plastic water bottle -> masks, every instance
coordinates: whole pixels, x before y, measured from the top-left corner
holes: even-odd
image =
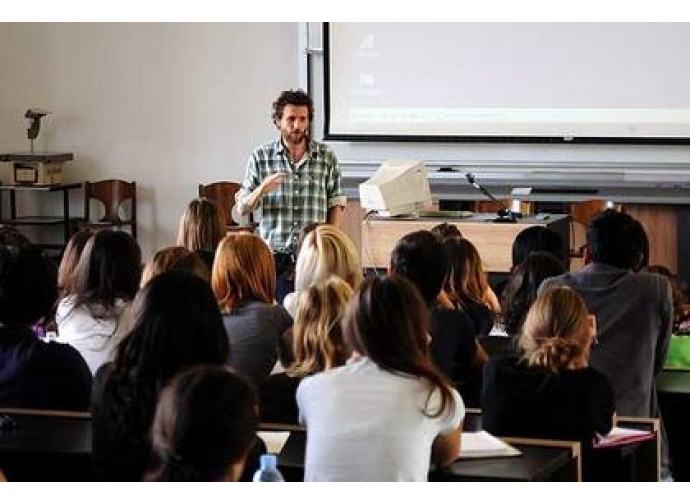
[[[260,468],[255,473],[253,477],[253,482],[285,482],[284,478],[276,466],[277,462],[277,458],[275,454],[265,454],[260,457]]]

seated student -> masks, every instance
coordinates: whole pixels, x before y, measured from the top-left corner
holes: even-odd
[[[295,292],[288,294],[283,301],[283,305],[292,316],[296,315],[299,294],[313,284],[325,280],[331,275],[336,275],[343,279],[354,289],[362,282],[363,275],[358,253],[350,238],[337,227],[326,224],[319,224],[306,234],[300,246],[295,269]]]
[[[432,361],[458,389],[466,404],[472,408],[478,405],[481,386],[481,367],[488,357],[476,340],[474,326],[468,315],[441,303],[439,299],[447,272],[447,257],[439,239],[429,231],[417,231],[403,236],[397,243],[391,255],[390,274],[403,276],[416,286],[430,311],[430,324],[428,329],[431,335],[430,352]]]
[[[133,306],[133,327],[118,347],[115,360],[99,369],[94,385],[92,414],[93,432],[93,458],[94,478],[98,481],[141,481],[150,459],[150,441],[149,434],[159,393],[177,372],[197,364],[224,364],[227,358],[227,339],[218,306],[209,285],[200,278],[183,271],[169,271],[156,276],[137,294]]]
[[[339,277],[332,275],[326,281],[313,284],[301,293],[294,326],[292,355],[294,359],[286,372],[273,374],[268,377],[261,390],[261,419],[265,422],[272,422],[296,424],[298,420],[298,410],[295,398],[296,389],[303,378],[344,364],[351,352],[343,340],[341,322],[344,312],[353,292],[349,284]]]
[[[456,225],[445,222],[432,227],[430,231],[442,240],[446,238],[451,237],[463,238],[462,232],[461,232]]]
[[[210,270],[212,269],[216,248],[226,234],[225,224],[218,208],[214,202],[205,198],[196,198],[189,203],[179,222],[178,230],[177,245],[184,247],[200,256]]]
[[[239,481],[250,451],[255,442],[258,423],[256,392],[249,382],[228,368],[220,366],[200,365],[180,373],[164,388],[158,401],[152,429],[152,450],[155,458],[146,478],[150,481]]]
[[[279,338],[292,324],[292,318],[282,306],[275,304],[275,291],[276,279],[273,255],[263,240],[257,236],[245,233],[227,235],[219,245],[212,273],[212,287],[221,310],[229,344],[227,363],[252,381],[258,389],[276,364]]]
[[[476,337],[487,336],[493,327],[494,315],[500,311],[497,298],[489,286],[486,275],[483,269],[478,251],[470,241],[463,238],[451,237],[442,240],[442,244],[449,262],[449,266],[443,289],[453,306],[467,314],[473,322]]]
[[[151,260],[144,267],[141,279],[141,288],[155,276],[166,271],[175,270],[186,271],[199,277],[210,283],[210,271],[205,262],[196,254],[184,247],[178,246],[164,248],[155,253]]]
[[[50,312],[57,298],[57,272],[53,262],[43,256],[40,250],[32,246],[19,248],[11,246],[0,246],[0,407],[88,411],[92,380],[88,367],[77,351],[71,346],[54,342],[44,343],[32,331],[31,326]]]
[[[504,330],[509,337],[516,339],[529,309],[536,298],[539,287],[545,279],[563,274],[565,270],[561,262],[554,256],[548,252],[538,251],[530,254],[516,266],[511,275],[502,296],[502,312],[501,321]]]
[[[68,284],[63,296],[58,305],[55,318],[58,330],[58,338],[60,342],[68,343],[78,350],[94,375],[101,365],[113,359],[115,348],[127,331],[126,312],[139,287],[141,258],[139,247],[129,233],[107,229],[96,233],[88,240],[76,268],[73,280]]]
[[[355,352],[347,364],[303,379],[297,391],[300,421],[307,429],[305,481],[426,481],[431,461],[440,466],[446,466],[456,459],[460,450],[460,437],[465,410],[462,399],[431,362],[428,349],[428,311],[416,288],[403,277],[366,279],[347,308],[343,324],[345,340]]]
[[[555,230],[542,226],[535,225],[524,229],[515,237],[512,247],[511,254],[512,263],[511,270],[511,275],[519,265],[532,253],[540,251],[552,254],[562,265],[564,271],[568,271],[570,267],[570,256],[561,236]],[[496,294],[501,298],[510,278],[508,278],[494,285]]]
[[[596,435],[606,435],[612,427],[614,408],[614,393],[605,376],[588,366],[590,349],[596,338],[596,322],[594,316],[590,315],[582,298],[570,287],[548,288],[538,296],[529,310],[519,338],[520,355],[500,358],[492,357],[484,367],[484,378],[482,394],[483,426],[488,432],[498,436],[517,436],[581,441],[585,453],[592,448]]]

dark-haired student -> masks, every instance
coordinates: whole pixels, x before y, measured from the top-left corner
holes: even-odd
[[[218,306],[208,283],[192,274],[181,271],[169,271],[153,277],[137,295],[133,304],[133,327],[117,348],[115,360],[99,369],[96,377],[92,410],[93,426],[93,459],[95,480],[112,481],[141,481],[150,459],[150,430],[159,393],[176,373],[197,364],[224,364],[227,358],[227,338]]]
[[[307,428],[305,481],[426,481],[431,461],[445,467],[457,458],[460,448],[460,438],[465,409],[461,397],[432,363],[428,349],[428,310],[416,288],[401,276],[365,280],[348,307],[344,321],[344,338],[354,353],[348,364],[302,379],[297,392],[300,420]]]
[[[475,328],[469,316],[456,308],[442,296],[442,287],[448,271],[448,259],[439,238],[429,231],[424,230],[407,234],[397,242],[392,253],[389,272],[394,275],[399,275],[411,281],[420,293],[430,311],[428,330],[431,336],[430,353],[433,362],[457,388],[469,408],[478,406],[481,387],[481,367],[488,357],[475,338]]]
[[[129,233],[107,229],[98,232],[89,238],[80,257],[72,279],[64,288],[56,312],[56,319],[59,341],[71,345],[78,350],[94,375],[101,365],[112,360],[115,348],[127,331],[127,310],[139,287],[141,271],[141,256],[139,247]]]
[[[597,316],[600,343],[592,351],[591,366],[609,379],[615,393],[617,413],[624,416],[659,417],[655,380],[664,365],[670,340],[673,318],[671,286],[667,278],[657,274],[638,272],[648,262],[648,239],[639,221],[624,213],[613,210],[606,210],[594,218],[586,228],[585,266],[579,270],[546,280],[541,289],[555,285],[569,285],[581,295],[590,311]],[[666,445],[662,437],[662,478],[669,479],[670,473]]]
[[[38,248],[28,245],[21,248],[6,246],[0,246],[0,407],[88,411],[92,379],[87,365],[77,351],[71,346],[54,342],[43,343],[32,330],[31,326],[50,313],[57,297],[57,271],[53,262],[43,256]]]
[[[152,429],[153,462],[146,479],[150,481],[238,481],[243,473],[246,461],[255,442],[258,423],[258,399],[252,384],[229,368],[221,366],[201,365],[184,371],[177,375],[162,391],[157,406]]]

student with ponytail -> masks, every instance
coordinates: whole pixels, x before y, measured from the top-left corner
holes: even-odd
[[[581,441],[585,455],[597,436],[606,434],[611,430],[614,410],[614,398],[611,386],[604,376],[588,366],[591,345],[596,341],[596,320],[588,311],[583,299],[570,287],[553,287],[541,292],[527,313],[518,342],[520,356],[516,357],[493,358],[485,365],[482,396],[483,426],[487,431],[500,436],[520,436]]]

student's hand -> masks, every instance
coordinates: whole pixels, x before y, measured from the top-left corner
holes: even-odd
[[[281,172],[272,174],[265,178],[261,184],[261,194],[264,195],[269,194],[273,192],[288,178],[289,174]]]

